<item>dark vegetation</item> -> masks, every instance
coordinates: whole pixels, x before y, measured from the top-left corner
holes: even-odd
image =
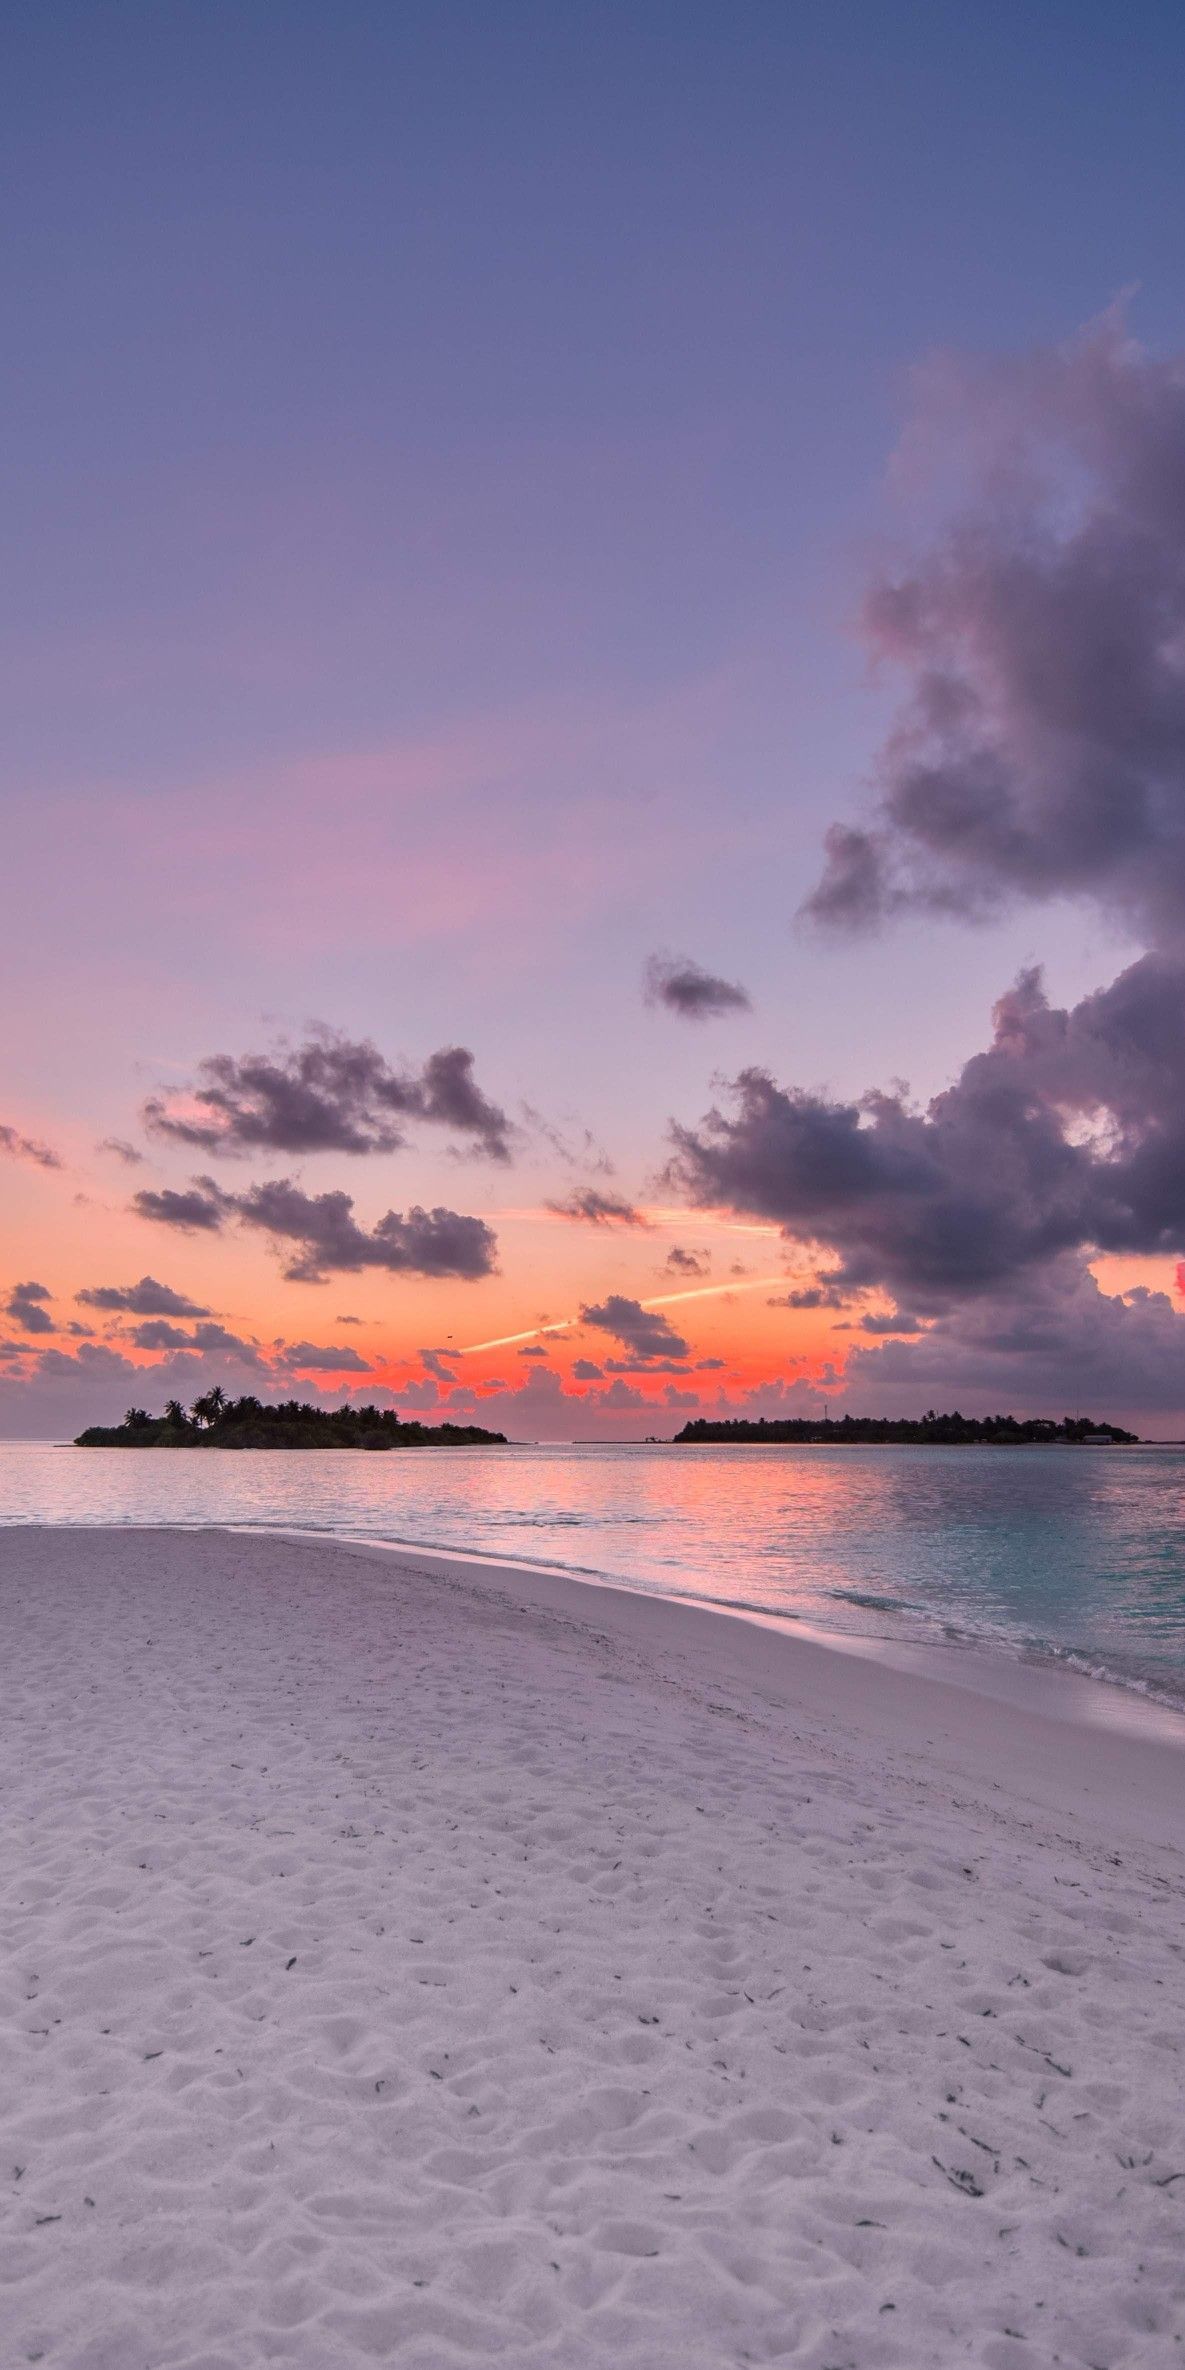
[[[249,1395],[229,1400],[217,1386],[195,1401],[188,1411],[176,1400],[169,1401],[162,1417],[139,1408],[129,1409],[121,1426],[92,1426],[79,1435],[75,1445],[130,1448],[345,1449],[382,1450],[400,1448],[505,1444],[506,1435],[447,1422],[435,1427],[401,1420],[393,1410],[346,1405],[331,1411],[293,1400],[270,1406]]]
[[[687,1423],[675,1437],[676,1443],[750,1443],[852,1445],[870,1444],[997,1445],[1086,1444],[1105,1441],[1133,1445],[1139,1437],[1111,1423],[1098,1423],[1088,1417],[1018,1419],[1012,1416],[966,1417],[958,1411],[940,1415],[931,1410],[918,1420],[844,1416],[838,1419],[798,1419],[713,1421],[700,1418]]]

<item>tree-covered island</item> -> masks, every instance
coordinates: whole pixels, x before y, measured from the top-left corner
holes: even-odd
[[[175,1399],[168,1402],[163,1415],[156,1417],[143,1408],[130,1408],[119,1426],[93,1426],[81,1432],[74,1444],[87,1447],[200,1449],[350,1449],[383,1450],[402,1448],[507,1445],[505,1434],[447,1422],[434,1427],[401,1420],[395,1411],[371,1405],[326,1410],[294,1400],[269,1406],[250,1395],[231,1400],[217,1386],[195,1401],[188,1411]]]
[[[931,1410],[918,1420],[846,1416],[836,1419],[692,1420],[674,1438],[674,1444],[735,1443],[741,1444],[896,1445],[1137,1445],[1138,1436],[1114,1424],[1083,1417],[1017,1419],[1012,1416],[966,1417],[958,1411],[942,1415]]]

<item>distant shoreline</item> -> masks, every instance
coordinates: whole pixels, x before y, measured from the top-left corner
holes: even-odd
[[[1109,1446],[1140,1445],[1139,1437],[1117,1425],[1084,1417],[1018,1419],[1011,1416],[965,1417],[957,1410],[947,1415],[929,1411],[920,1419],[844,1416],[835,1420],[787,1419],[694,1419],[673,1438],[673,1445],[721,1444],[832,1445],[1018,1446],[1023,1445]]]

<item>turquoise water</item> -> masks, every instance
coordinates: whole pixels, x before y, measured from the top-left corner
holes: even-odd
[[[0,1443],[0,1523],[234,1524],[312,1530],[348,1537],[471,1549],[613,1579],[639,1589],[683,1594],[837,1631],[951,1645],[991,1642],[1004,1651],[1059,1660],[1185,1702],[1185,1450],[708,1448],[565,1446],[398,1454],[81,1451],[59,1446]]]

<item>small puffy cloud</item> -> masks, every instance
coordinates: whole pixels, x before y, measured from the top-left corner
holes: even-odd
[[[455,1353],[427,1347],[420,1350],[419,1355],[424,1372],[450,1387],[455,1384]]]
[[[870,1335],[883,1336],[899,1335],[904,1336],[916,1335],[924,1329],[919,1318],[904,1314],[865,1314],[859,1318],[859,1328]]]
[[[317,1344],[305,1341],[283,1345],[282,1361],[295,1372],[356,1373],[363,1374],[372,1372],[369,1362],[350,1346]]]
[[[706,1371],[723,1370],[727,1362],[724,1358],[711,1356],[695,1360],[696,1371]]]
[[[655,954],[647,962],[644,977],[645,1000],[649,1005],[661,1007],[684,1019],[698,1021],[751,1009],[751,999],[743,987],[706,971],[691,959]]]
[[[357,1315],[339,1313],[335,1316],[334,1323],[352,1326],[361,1326],[365,1321]]]
[[[185,1232],[219,1232],[223,1227],[227,1212],[224,1198],[211,1178],[196,1179],[188,1191],[142,1189],[134,1196],[133,1209],[143,1218]]]
[[[136,1282],[127,1285],[87,1287],[74,1295],[80,1304],[100,1311],[123,1312],[145,1317],[156,1316],[208,1317],[211,1312],[147,1273]]]
[[[528,1344],[519,1349],[518,1355],[522,1358],[529,1360],[543,1360],[549,1356],[549,1351],[544,1346],[537,1344]]]
[[[660,1311],[645,1309],[637,1299],[611,1293],[602,1304],[584,1304],[580,1313],[582,1324],[609,1334],[639,1363],[659,1359],[682,1359],[687,1355],[689,1345]]]
[[[188,1348],[192,1346],[192,1337],[189,1332],[166,1319],[161,1318],[146,1320],[136,1325],[129,1336],[133,1346],[146,1350],[166,1350],[176,1348]]]
[[[210,1056],[199,1064],[195,1084],[177,1094],[151,1096],[144,1106],[144,1122],[151,1134],[213,1153],[237,1155],[261,1150],[308,1154],[333,1151],[354,1155],[399,1150],[405,1143],[408,1122],[434,1123],[468,1139],[489,1156],[504,1161],[510,1157],[511,1126],[505,1115],[476,1084],[472,1053],[460,1045],[438,1049],[418,1071],[395,1071],[370,1041],[355,1041],[319,1028],[301,1045],[264,1054]]]
[[[14,1284],[5,1305],[6,1314],[25,1334],[36,1335],[52,1333],[55,1329],[54,1321],[43,1304],[52,1298],[47,1286],[35,1281]]]
[[[136,1166],[143,1165],[145,1156],[132,1144],[123,1138],[109,1137],[100,1141],[96,1146],[96,1152],[110,1154],[126,1166]]]
[[[62,1159],[52,1148],[41,1141],[27,1136],[9,1124],[0,1123],[0,1154],[50,1170],[62,1169]]]
[[[665,1264],[666,1270],[675,1275],[701,1277],[710,1273],[710,1258],[707,1252],[692,1250],[676,1243],[668,1252]]]
[[[577,1222],[605,1228],[614,1227],[646,1229],[650,1222],[636,1206],[623,1197],[588,1186],[573,1189],[564,1199],[548,1201],[545,1206],[555,1214]]]
[[[603,1380],[604,1370],[600,1365],[585,1357],[579,1357],[573,1362],[572,1371],[575,1380],[587,1382]]]
[[[841,1309],[850,1305],[849,1297],[832,1285],[828,1286],[813,1285],[790,1290],[786,1293],[769,1297],[766,1302],[767,1307],[780,1307],[798,1310],[831,1309]]]

